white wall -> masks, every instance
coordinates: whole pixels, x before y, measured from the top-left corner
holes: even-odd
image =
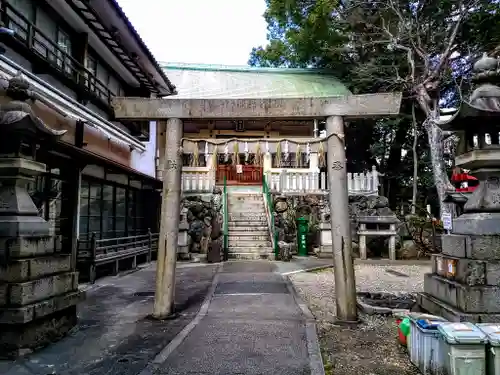
[[[156,150],[156,122],[152,121],[151,120],[149,128],[150,137],[149,141],[144,143],[146,147],[146,151],[142,152],[142,153],[133,149],[131,156],[131,167],[136,170],[151,177],[155,178],[156,176],[155,164]]]

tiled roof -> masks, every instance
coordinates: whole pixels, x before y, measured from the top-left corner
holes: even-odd
[[[233,66],[173,63],[163,63],[162,66],[173,84],[177,87],[178,94],[171,99],[188,98],[296,98],[329,97],[349,95],[350,91],[329,71],[313,69],[265,68],[256,68],[245,66]]]

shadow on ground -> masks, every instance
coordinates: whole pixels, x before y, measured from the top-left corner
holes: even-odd
[[[66,338],[48,347],[15,362],[0,361],[0,374],[17,375],[105,375],[136,375],[195,317],[207,293],[216,270],[217,266],[208,265],[204,267],[183,268],[177,271],[175,303],[179,317],[173,320],[157,321],[150,318],[154,303],[155,270],[153,266],[122,277],[113,279],[99,287],[88,292],[87,299],[79,307],[79,324]]]

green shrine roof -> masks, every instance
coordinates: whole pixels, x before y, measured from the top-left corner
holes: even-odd
[[[330,71],[314,69],[268,68],[256,68],[245,66],[229,66],[217,65],[162,63],[161,65],[171,81],[177,88],[178,94],[166,99],[218,99],[244,98],[248,99],[267,98],[317,98],[350,95],[351,93]]]

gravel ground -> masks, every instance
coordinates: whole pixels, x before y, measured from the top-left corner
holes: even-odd
[[[408,375],[419,374],[418,370],[411,364],[405,349],[397,343],[397,329],[393,318],[360,314],[361,324],[354,329],[332,325],[335,314],[334,287],[334,272],[330,269],[319,272],[294,274],[290,277],[295,287],[302,297],[308,304],[318,323],[318,332],[323,353],[326,375],[345,375],[359,374],[368,375]],[[397,292],[410,293],[423,291],[423,275],[431,270],[428,265],[409,266],[355,265],[357,289],[364,292]]]

